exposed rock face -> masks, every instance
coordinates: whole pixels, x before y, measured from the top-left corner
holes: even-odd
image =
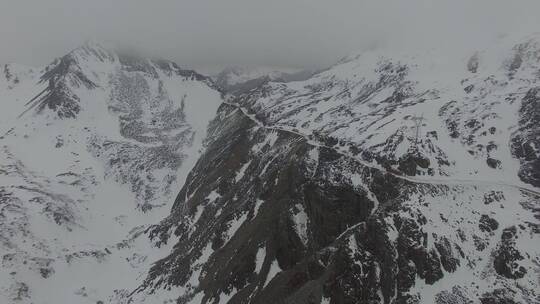
[[[167,240],[171,231],[179,237],[178,245],[168,257],[162,260],[152,269],[146,288],[157,288],[161,284],[186,286],[194,295],[203,292],[202,301],[220,298],[221,293],[233,295],[233,291],[240,291],[230,300],[240,303],[254,296],[256,290],[269,289],[251,300],[264,302],[270,297],[283,300],[320,294],[330,270],[315,258],[327,250],[328,259],[334,260],[334,253],[328,248],[338,236],[349,228],[366,222],[375,207],[374,198],[370,198],[367,191],[355,187],[350,179],[339,181],[344,178],[333,171],[339,168],[355,167],[330,150],[312,148],[302,137],[280,132],[270,132],[260,128],[231,107],[225,106],[210,132],[210,143],[176,200],[172,215],[152,231],[157,239]],[[304,295],[297,294],[308,280],[321,280]],[[276,277],[275,269],[291,270]],[[332,183],[320,176],[335,176]],[[164,269],[174,269],[171,273],[163,274]],[[358,178],[370,172],[358,172]],[[199,279],[200,285],[193,285],[194,280]]]
[[[498,222],[494,219],[490,217],[487,215],[482,215],[480,219],[479,226],[480,230],[486,232],[490,232],[494,231],[498,229]]]
[[[46,68],[44,73],[40,79],[40,83],[48,83],[47,87],[35,97],[29,101],[29,107],[24,113],[35,108],[40,112],[47,108],[55,112],[59,118],[75,118],[80,110],[80,99],[71,89],[71,87],[77,88],[82,87],[89,89],[94,89],[97,85],[85,75],[78,61],[77,55],[85,54],[103,62],[109,61],[113,59],[112,55],[105,50],[92,48],[89,46],[84,46],[76,52],[72,52],[57,60]]]
[[[507,291],[503,289],[497,289],[492,292],[484,294],[480,300],[482,304],[515,304],[517,303],[514,299],[513,301],[514,296],[512,293]]]
[[[517,238],[517,230],[515,226],[513,226],[503,230],[501,238],[501,242],[495,256],[494,266],[497,273],[505,277],[512,279],[522,278],[527,271],[524,267],[519,264],[524,258],[518,249],[516,249],[515,239]]]
[[[367,55],[351,58],[305,81],[288,83],[266,80],[247,90],[234,91],[211,125],[206,149],[175,201],[171,215],[150,230],[151,239],[163,246],[174,244],[174,249],[156,263],[145,281],[132,296],[133,301],[145,301],[168,290],[177,290],[181,296],[167,295],[181,303],[410,303],[538,303],[538,251],[528,246],[539,241],[537,212],[539,201],[534,188],[520,188],[522,180],[534,186],[534,175],[524,173],[538,157],[533,152],[518,154],[515,148],[532,140],[535,127],[526,123],[537,94],[522,90],[537,82],[538,62],[533,58],[539,44],[532,40],[512,48],[506,60],[497,63],[498,71],[485,67],[491,64],[479,52],[463,65],[463,71],[448,77],[457,83],[426,82],[433,70],[421,68],[407,57],[396,59]],[[521,169],[511,169],[516,157],[521,161]]]
[[[519,111],[519,128],[514,134],[511,144],[513,154],[516,158],[520,159],[521,165],[519,172],[519,176],[522,180],[535,186],[540,187],[540,103],[540,87],[536,87],[529,90],[526,95],[521,101],[521,105]]]
[[[486,215],[478,216],[477,223],[469,223],[460,212],[446,211],[464,209],[474,213],[499,207],[484,204],[484,196],[504,202],[502,195],[496,195],[487,188],[416,185],[375,169],[370,169],[330,148],[312,146],[309,140],[292,132],[269,130],[259,126],[234,107],[224,104],[211,126],[207,149],[191,173],[177,198],[170,216],[150,231],[151,238],[164,245],[174,239],[174,250],[166,257],[155,264],[146,280],[133,295],[135,301],[149,298],[169,288],[181,290],[180,303],[209,303],[227,301],[231,303],[317,303],[324,301],[331,303],[428,303],[421,286],[445,286],[432,300],[437,303],[467,303],[468,299],[483,297],[476,288],[479,278],[471,274],[471,281],[452,281],[452,274],[459,270],[473,273],[485,263],[476,244],[496,244],[498,221]],[[497,273],[512,273],[512,279],[524,279],[527,273],[505,269],[522,257],[512,253],[516,242],[505,241],[492,253],[500,257],[490,267]],[[492,274],[482,279],[496,286],[507,286],[506,280]],[[534,279],[530,276],[525,281],[532,286]],[[508,189],[504,192],[513,197],[516,193]],[[523,199],[533,202],[534,198],[524,196]]]
[[[411,153],[404,156],[398,161],[398,169],[402,172],[407,175],[412,176],[416,175],[418,170],[416,169],[425,169],[429,168],[430,164],[429,159],[423,157],[415,153]]]

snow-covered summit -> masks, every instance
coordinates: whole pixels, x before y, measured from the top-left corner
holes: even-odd
[[[209,79],[191,70],[184,70],[171,61],[145,58],[110,49],[95,43],[87,43],[40,69],[28,69],[10,65],[3,67],[0,82],[0,246],[2,269],[0,273],[0,303],[94,303],[122,297],[130,291],[160,252],[144,234],[145,229],[166,215],[178,190],[203,149],[202,143],[209,123],[221,102],[221,94]]]

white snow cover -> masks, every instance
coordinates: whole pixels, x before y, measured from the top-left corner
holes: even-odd
[[[256,258],[255,263],[256,261],[255,273],[259,274],[261,269],[262,269],[263,264],[266,257],[266,247],[260,247],[257,252],[256,254]]]
[[[17,119],[27,108],[25,103],[45,89],[48,83],[37,83],[44,71],[9,65],[9,77],[0,74],[0,106],[8,111],[0,111],[0,248],[2,252],[2,270],[0,274],[0,302],[43,303],[70,303],[123,302],[130,291],[141,282],[153,262],[171,252],[175,239],[170,239],[167,245],[149,242],[144,230],[168,214],[173,200],[202,149],[207,125],[221,101],[219,93],[202,81],[169,73],[148,62],[156,71],[156,77],[142,71],[126,71],[115,56],[104,61],[88,54],[90,48],[105,53],[99,45],[73,51],[79,68],[98,87],[91,89],[70,82],[69,91],[80,98],[81,110],[74,119],[58,119],[50,109],[38,114],[31,110]],[[460,244],[468,263],[463,260],[456,272],[448,273],[434,285],[427,285],[419,277],[410,293],[419,295],[424,303],[433,303],[437,294],[455,285],[478,287],[478,292],[505,286],[507,281],[487,270],[504,228],[521,223],[538,223],[527,204],[534,200],[527,193],[513,186],[524,186],[517,176],[519,162],[510,155],[508,143],[516,127],[518,103],[529,87],[538,84],[538,59],[525,57],[518,71],[509,69],[519,39],[504,38],[495,47],[449,60],[432,50],[422,54],[411,55],[393,51],[368,52],[348,59],[306,81],[268,84],[268,94],[247,99],[240,110],[270,132],[262,143],[253,147],[252,152],[258,153],[278,139],[277,129],[286,130],[305,137],[311,146],[309,169],[316,171],[323,143],[317,138],[322,135],[342,141],[332,148],[347,157],[362,158],[352,152],[356,147],[394,160],[416,149],[429,160],[434,171],[431,177],[425,169],[418,177],[399,177],[420,184],[442,185],[440,192],[412,194],[404,205],[427,219],[425,230]],[[196,261],[187,287],[157,290],[154,294],[140,294],[136,300],[147,303],[174,301],[198,285],[202,268],[214,252],[209,242]],[[531,270],[539,269],[532,260],[540,255],[538,235],[520,233],[516,246],[531,256],[519,262]],[[295,230],[303,242],[307,242],[309,217],[300,203],[292,214]],[[180,108],[185,112],[181,123],[169,128],[153,127],[165,123],[164,114]],[[249,212],[243,212],[228,223],[226,242],[230,240],[247,219]],[[479,217],[488,213],[501,227],[493,232],[478,232]],[[378,205],[376,198],[358,174],[344,177]],[[537,272],[530,271],[523,277],[514,283],[531,291],[538,283]],[[263,289],[281,270],[275,258],[269,266]],[[266,246],[256,252],[255,272],[260,273],[266,258]],[[484,202],[487,193],[502,193],[500,201],[487,206]],[[482,256],[476,249],[475,236],[490,245]],[[501,160],[501,167],[491,168],[485,164],[486,156]],[[237,291],[222,293],[215,302],[227,302]],[[532,36],[525,47],[540,50],[539,40]],[[236,182],[245,177],[249,161],[237,172]],[[454,122],[460,136],[451,136],[447,120]],[[215,189],[205,198],[211,202],[222,197]],[[479,130],[468,126],[472,119],[480,119],[482,125]],[[479,61],[474,73],[466,67],[472,58]],[[393,242],[398,240],[397,228],[386,231]],[[350,250],[358,250],[358,242],[349,236]],[[192,220],[197,223],[204,209],[199,206]],[[121,89],[129,81],[139,81],[142,85]],[[128,95],[135,87],[144,88],[144,94]],[[264,200],[254,201],[254,218]],[[200,303],[204,295],[201,291],[190,303]],[[172,158],[178,162],[160,165],[160,160]],[[494,143],[498,149],[489,152],[482,148]],[[420,117],[423,125],[418,129],[412,117]],[[365,164],[380,169],[374,160],[364,160]],[[128,123],[144,127],[129,129],[121,128]],[[360,223],[343,232],[338,239],[357,228]],[[261,173],[273,163],[270,157]],[[159,157],[164,149],[168,153],[164,159]]]
[[[270,266],[269,270],[267,274],[265,284],[264,282],[263,288],[280,272],[282,271],[278,264],[277,260],[273,260]]]
[[[235,181],[238,182],[244,177],[245,172],[251,163],[251,160],[250,160],[241,167],[237,173],[235,177]]]
[[[264,202],[264,200],[258,199],[257,199],[255,203],[254,212],[253,218],[255,218],[257,215],[259,211],[259,209]]]
[[[308,223],[309,219],[307,213],[306,213],[303,205],[302,204],[298,204],[294,206],[297,210],[292,213],[292,217],[294,225],[295,230],[300,239],[303,243],[305,245],[307,244],[308,238]]]
[[[527,186],[518,177],[519,161],[511,155],[509,144],[511,137],[517,126],[520,101],[530,89],[540,83],[537,75],[540,65],[536,57],[540,48],[540,36],[538,34],[525,37],[504,37],[494,41],[483,50],[471,50],[467,53],[458,53],[452,56],[435,48],[423,51],[377,49],[347,58],[329,69],[307,80],[287,83],[271,82],[262,89],[232,101],[240,103],[250,115],[257,113],[266,126],[288,131],[312,138],[324,137],[339,140],[338,148],[350,155],[352,147],[393,160],[397,160],[417,149],[422,156],[429,160],[432,171],[422,170],[421,175],[430,175],[442,179],[446,178]],[[488,157],[500,161],[499,167],[491,168],[487,162]],[[512,67],[512,62],[518,54],[523,58],[518,68]],[[457,135],[451,134],[450,123],[455,125]],[[415,121],[421,121],[418,129]]]
[[[240,215],[236,217],[228,223],[228,230],[227,230],[225,239],[224,243],[226,243],[235,235],[238,230],[247,219],[249,213],[245,212]]]
[[[89,303],[122,301],[144,278],[151,264],[168,253],[175,240],[159,247],[150,242],[144,231],[167,215],[176,195],[203,148],[202,141],[206,133],[206,127],[221,102],[220,93],[202,81],[168,72],[147,61],[158,75],[151,76],[140,71],[129,71],[124,68],[116,55],[97,44],[89,44],[68,54],[74,61],[67,79],[79,71],[97,85],[90,89],[73,81],[67,83],[67,90],[79,98],[80,109],[75,118],[58,119],[53,110],[46,108],[40,113],[32,110],[19,117],[28,107],[27,102],[47,88],[48,82],[38,83],[46,68],[33,69],[12,65],[0,67],[0,174],[0,253],[2,260],[0,275],[0,303]],[[139,137],[121,130],[122,123],[136,115],[135,121],[147,131]],[[121,88],[134,79],[147,91],[136,99],[125,95]],[[172,127],[162,127],[158,125],[169,123],[163,113],[170,113],[183,107],[186,123],[174,122]],[[178,297],[181,291],[171,291],[148,299],[149,303]],[[161,164],[159,154],[167,150],[176,162]],[[131,103],[130,108],[121,108],[125,102]],[[99,58],[104,54],[114,54],[109,58]],[[136,168],[143,163],[146,168]]]
[[[485,292],[498,288],[504,288],[509,282],[492,271],[494,251],[498,248],[504,228],[538,222],[534,215],[527,206],[532,197],[511,187],[491,186],[471,186],[455,187],[451,190],[437,193],[420,195],[415,193],[406,204],[413,210],[412,214],[421,214],[427,218],[427,223],[424,229],[428,230],[434,237],[446,237],[453,243],[460,244],[460,248],[467,260],[459,265],[455,272],[444,272],[443,278],[431,285],[427,284],[422,279],[417,278],[414,286],[410,292],[411,295],[420,295],[423,303],[435,303],[436,295],[444,291],[451,291],[453,286],[468,287],[468,291],[476,293],[473,298],[477,298]],[[510,280],[511,284],[517,284],[526,290],[534,290],[538,283],[538,266],[536,261],[540,255],[540,235],[526,232],[518,232],[516,239],[516,248],[527,253],[527,258],[517,262],[528,270],[523,278]],[[499,228],[492,232],[486,232],[478,229],[478,224],[482,215],[488,215],[497,221]],[[488,204],[484,204],[484,198],[486,193],[497,193],[502,194],[499,201]],[[478,241],[488,245],[484,250],[478,251],[476,247]],[[514,297],[517,302],[529,303],[521,299],[522,294],[516,293]],[[432,240],[428,245],[428,250],[436,249]],[[389,231],[392,240],[395,232]]]
[[[214,190],[205,198],[210,202],[214,202],[215,200],[220,198],[222,196],[215,190]]]

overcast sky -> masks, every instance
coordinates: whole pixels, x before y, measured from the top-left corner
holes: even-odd
[[[329,64],[343,56],[369,47],[416,45],[423,48],[433,44],[472,45],[488,37],[507,33],[540,31],[540,1],[536,0],[362,0],[193,0],[34,0],[0,0],[0,62],[15,62],[32,65],[43,65],[89,39],[111,42],[133,46],[149,54],[174,60],[183,66],[194,67],[237,65],[259,65],[301,67],[317,67]]]

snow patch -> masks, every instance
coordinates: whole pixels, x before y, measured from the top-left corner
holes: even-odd
[[[296,204],[295,206],[296,212],[292,214],[293,224],[294,222],[294,228],[297,234],[304,245],[306,245],[308,241],[308,223],[309,219],[304,207],[302,204]]]
[[[255,261],[256,264],[255,269],[255,273],[259,274],[264,262],[266,255],[266,247],[260,247],[257,252],[256,254]]]
[[[267,275],[266,280],[263,286],[264,289],[270,281],[280,272],[283,270],[280,268],[278,263],[277,260],[273,260],[272,264],[271,264]]]
[[[248,161],[248,162],[243,165],[237,173],[235,177],[235,182],[239,182],[244,176],[245,172],[251,163],[251,160]]]

